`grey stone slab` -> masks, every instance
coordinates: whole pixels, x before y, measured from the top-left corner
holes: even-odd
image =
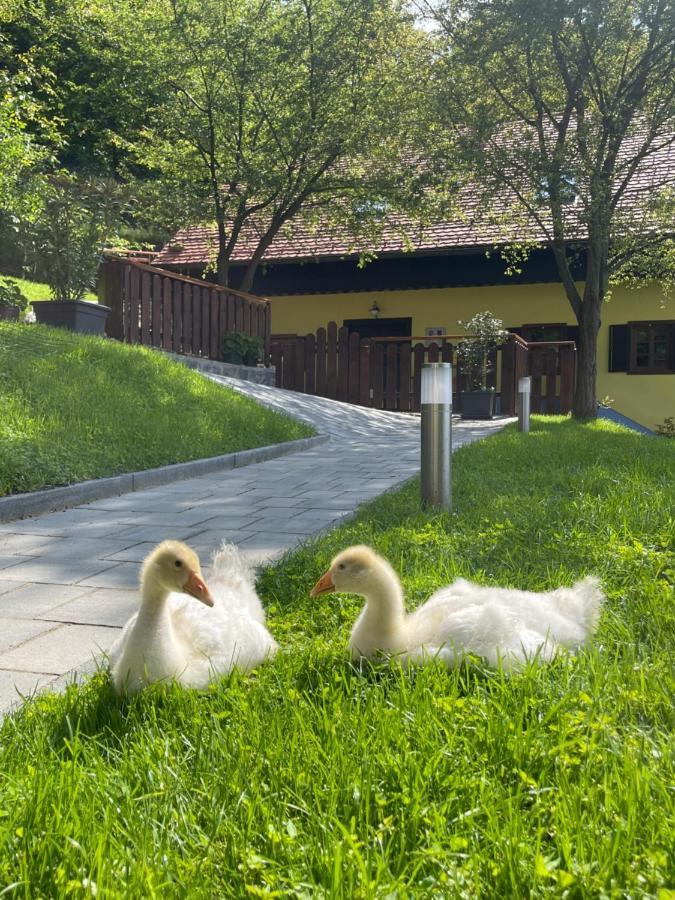
[[[15,582],[15,590],[0,597],[0,615],[27,619],[39,617],[48,611],[87,592],[88,588],[77,586],[54,584],[37,584],[33,583],[26,585]]]
[[[22,555],[38,556],[42,559],[56,558],[65,559],[79,559],[83,558],[91,560],[104,559],[113,553],[122,551],[130,545],[129,540],[115,539],[110,536],[106,537],[94,538],[81,537],[76,540],[72,540],[60,538],[53,538],[43,545],[39,553],[23,554]]]
[[[301,496],[293,497],[273,497],[269,496],[260,499],[253,504],[254,508],[263,510],[270,509],[278,509],[298,507],[302,504]]]
[[[0,615],[0,668],[2,664],[2,656],[4,652],[23,643],[28,640],[52,629],[53,626],[48,623],[27,619],[6,617],[5,615]]]
[[[22,559],[22,557],[14,556],[0,556],[0,570],[4,570],[14,566]]]
[[[4,595],[15,590],[22,585],[14,581],[9,581],[4,579],[0,579],[0,596]]]
[[[42,549],[52,540],[49,536],[17,533],[11,534],[2,535],[0,542],[0,548],[4,554],[39,555]]]
[[[73,624],[83,624],[113,627],[122,627],[132,615],[138,611],[140,601],[138,590],[115,590],[102,588],[94,590],[76,599],[61,605],[45,613],[43,617],[46,621]]]
[[[25,642],[1,655],[0,660],[0,669],[21,671],[52,675],[61,675],[92,659],[97,653],[108,651],[119,634],[119,629],[101,626],[83,625],[60,625],[46,633]]]
[[[120,538],[129,542],[129,546],[142,542],[156,544],[169,539],[186,541],[189,543],[190,539],[204,529],[197,526],[179,527],[168,520],[160,525],[147,526],[143,525],[138,525],[123,527],[117,533]]]
[[[226,515],[220,515],[212,516],[200,523],[202,531],[224,531],[233,532],[239,530],[249,530],[256,527],[263,522],[264,516],[262,510],[258,510],[254,513],[246,516]]]
[[[190,546],[199,554],[202,566],[208,565],[213,552],[219,549],[224,542],[231,543],[239,546],[248,541],[251,537],[251,533],[243,532],[239,530],[235,531],[229,531],[218,530],[214,531],[205,531],[194,537],[190,542]]]
[[[106,558],[115,562],[131,562],[140,564],[158,544],[149,540],[148,542],[141,542],[128,546],[121,550],[117,550],[111,553]]]
[[[5,712],[32,697],[38,691],[53,681],[53,677],[33,672],[0,670],[0,711]]]
[[[110,567],[99,573],[90,575],[79,580],[79,584],[91,587],[99,587],[119,589],[127,589],[132,590],[137,588],[139,582],[140,570],[140,564],[131,562],[122,562],[114,564]]]
[[[89,576],[92,576],[114,566],[114,563],[101,560],[79,560],[51,557],[46,558],[32,557],[16,557],[22,561],[3,571],[3,578],[23,582],[35,582],[43,584],[74,584]]]

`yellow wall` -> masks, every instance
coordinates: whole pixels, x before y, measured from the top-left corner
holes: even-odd
[[[459,334],[458,320],[468,319],[476,312],[488,309],[504,321],[506,328],[537,323],[577,323],[561,286],[557,284],[533,284],[401,291],[271,297],[273,333],[310,333],[332,320],[341,325],[345,319],[369,318],[369,309],[375,299],[380,309],[380,318],[412,316],[414,336],[424,336],[426,327],[444,327],[448,334]],[[675,302],[665,302],[659,288],[655,286],[637,291],[616,288],[604,306],[598,346],[598,398],[611,397],[614,409],[651,429],[667,416],[675,416],[675,375],[632,375],[608,372],[609,348],[609,325],[644,320],[675,319]]]

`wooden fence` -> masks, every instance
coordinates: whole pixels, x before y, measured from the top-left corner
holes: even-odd
[[[270,345],[270,362],[276,367],[276,386],[379,409],[417,411],[420,407],[421,367],[426,362],[446,361],[453,364],[454,409],[461,412],[461,392],[466,380],[457,362],[455,348],[447,339],[439,343],[415,338],[362,338],[357,334],[332,322],[325,328],[319,328],[316,334],[273,336]],[[497,351],[488,381],[500,397],[502,414],[512,415],[516,413],[518,378],[528,374],[532,376],[532,412],[570,412],[572,401],[575,366],[575,346],[573,342],[529,344],[516,335],[510,335],[506,344]]]
[[[269,359],[271,324],[271,308],[268,300],[187,277],[129,259],[109,259],[103,263],[99,277],[99,301],[111,307],[106,334],[122,341],[147,345],[181,354],[199,356],[217,360],[223,360],[223,336],[229,332],[240,332],[263,338],[265,363]]]
[[[527,342],[515,334],[511,336],[502,349],[501,384],[501,409],[504,414],[515,415],[517,411],[517,389],[519,378],[530,375],[531,379],[531,412],[539,414],[566,414],[572,410],[576,368],[576,346],[574,341],[554,342]]]

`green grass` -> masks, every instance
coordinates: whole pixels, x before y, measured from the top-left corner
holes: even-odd
[[[213,383],[155,351],[42,326],[0,324],[0,495],[32,490],[227,453],[307,436],[312,433],[308,426],[265,408],[245,397]]]
[[[24,295],[30,302],[45,300],[51,300],[51,295],[50,290],[47,284],[26,279],[16,277],[12,275],[4,275],[0,274],[0,283],[4,278],[9,278],[17,284]],[[97,301],[96,293],[88,292],[83,299],[91,301]]]
[[[0,730],[0,880],[14,897],[91,896],[130,898],[296,897],[369,898],[672,897],[673,773],[674,520],[675,442],[635,435],[612,425],[535,420],[530,436],[508,432],[457,453],[454,465],[455,512],[448,516],[420,511],[416,482],[372,504],[353,522],[325,536],[264,572],[259,586],[285,653],[251,677],[234,677],[206,692],[152,691],[126,702],[115,698],[103,673],[83,687],[30,702]],[[595,645],[579,655],[508,677],[475,664],[449,673],[432,666],[406,676],[393,664],[375,672],[350,666],[345,642],[361,601],[330,596],[311,601],[307,593],[336,550],[356,541],[371,543],[400,569],[412,603],[459,574],[489,583],[544,589],[594,571],[601,577],[609,597]]]

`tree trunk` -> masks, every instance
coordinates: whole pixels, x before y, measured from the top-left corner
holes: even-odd
[[[573,418],[584,420],[597,418],[596,380],[597,376],[597,339],[600,326],[600,308],[601,298],[590,299],[586,291],[579,318],[579,338],[577,350],[577,362],[576,383],[572,409]]]
[[[229,259],[226,253],[219,250],[217,258],[216,273],[216,281],[219,286],[226,287],[228,286],[229,278]]]
[[[216,205],[216,215],[218,238],[218,249],[216,261],[216,281],[219,286],[227,287],[229,279],[229,256],[228,237],[225,222],[224,214],[219,204]]]

